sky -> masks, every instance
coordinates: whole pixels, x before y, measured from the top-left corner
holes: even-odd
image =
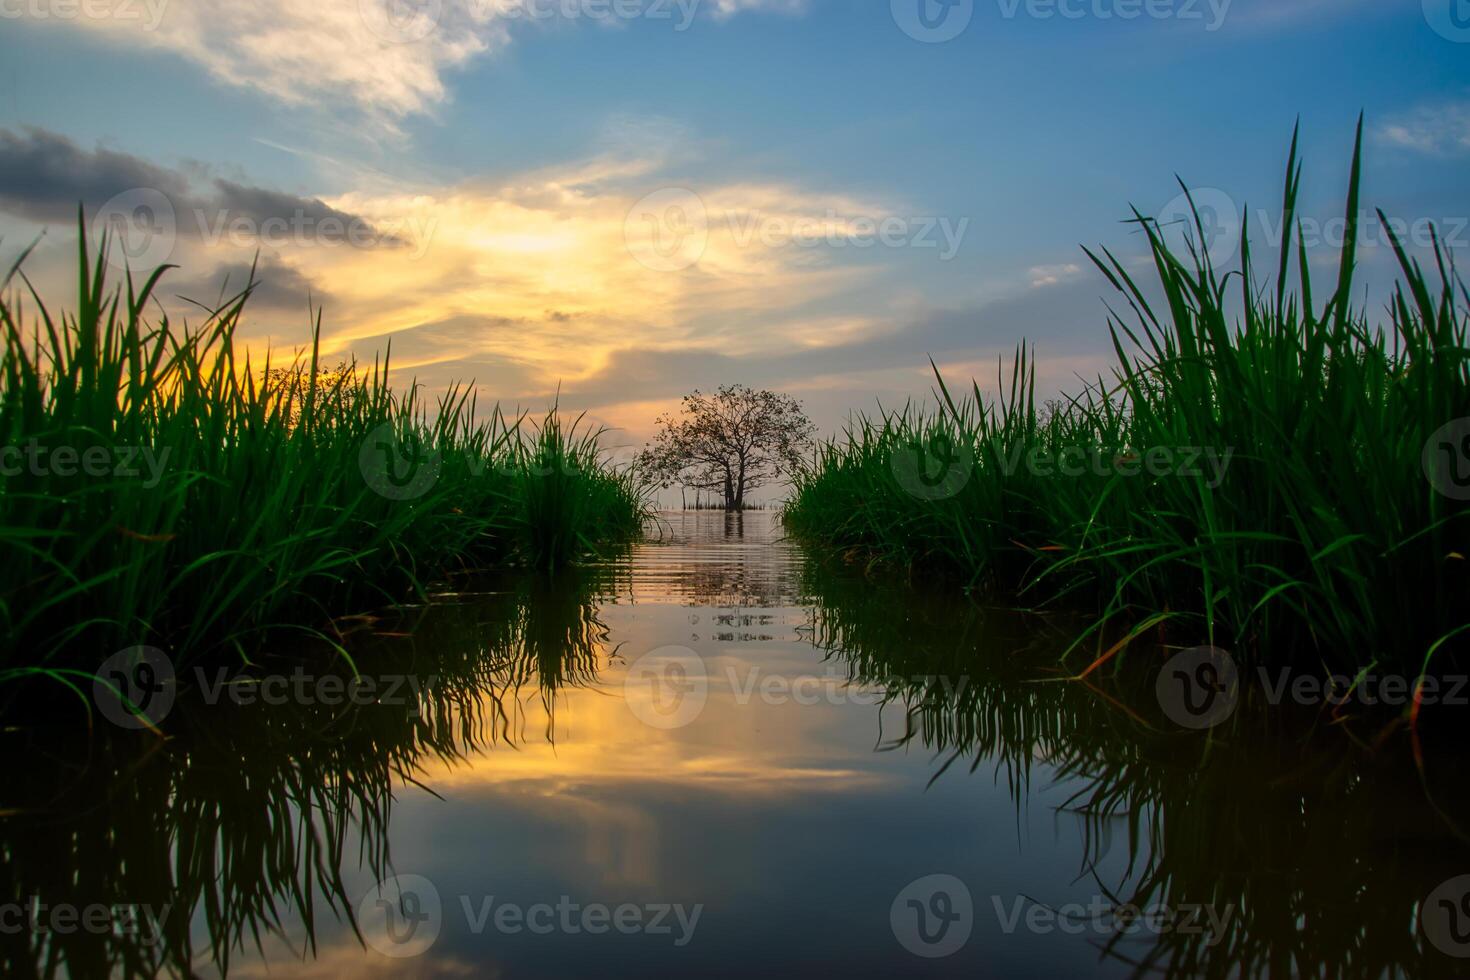
[[[993,392],[1001,363],[1023,342],[1034,345],[1042,391],[1064,391],[1109,370],[1108,285],[1081,249],[1102,244],[1145,272],[1146,251],[1131,209],[1180,230],[1180,179],[1211,218],[1211,256],[1229,267],[1242,219],[1261,253],[1278,240],[1281,188],[1293,126],[1301,120],[1305,179],[1302,209],[1311,265],[1325,278],[1336,267],[1355,124],[1365,114],[1365,206],[1381,209],[1421,256],[1432,224],[1463,262],[1470,242],[1470,0],[0,0],[0,258],[6,268],[35,241],[25,272],[56,305],[70,303],[79,203],[92,230],[114,228],[116,265],[177,264],[158,290],[163,308],[194,321],[256,268],[260,281],[240,330],[251,351],[288,357],[310,341],[311,308],[320,307],[325,356],[368,361],[391,345],[396,386],[475,382],[481,403],[541,412],[554,402],[613,429],[610,446],[638,446],[685,392],[736,382],[794,394],[824,431],[837,432],[851,414],[929,396],[932,357],[949,382]],[[1395,277],[1386,235],[1371,221],[1361,237],[1362,300],[1373,309]]]

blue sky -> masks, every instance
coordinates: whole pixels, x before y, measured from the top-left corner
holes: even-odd
[[[1046,388],[1107,369],[1106,283],[1086,266],[1081,243],[1138,255],[1127,206],[1157,216],[1177,197],[1176,173],[1236,213],[1276,207],[1292,125],[1301,117],[1307,182],[1303,213],[1318,225],[1341,213],[1355,119],[1367,112],[1366,201],[1414,230],[1438,224],[1463,258],[1470,235],[1470,0],[973,0],[948,12],[965,30],[941,44],[910,37],[920,2],[938,19],[939,0],[651,0],[622,7],[641,15],[598,24],[599,0],[540,0],[536,10],[573,11],[533,22],[504,15],[517,0],[192,0],[90,0],[94,17],[76,16],[76,0],[0,0],[0,247],[8,257],[45,231],[30,272],[59,289],[74,233],[65,217],[80,199],[95,213],[140,187],[161,189],[175,215],[162,256],[183,266],[167,279],[166,301],[181,304],[259,255],[269,288],[246,326],[252,344],[288,350],[305,341],[307,293],[323,303],[329,350],[368,358],[391,339],[402,370],[434,386],[473,377],[487,399],[540,409],[560,390],[563,404],[622,428],[633,443],[685,389],[735,380],[792,391],[829,430],[850,411],[926,395],[928,353],[960,380],[993,378],[995,360],[1026,338],[1037,343]],[[373,247],[324,243],[316,229],[324,214],[380,232]],[[689,252],[662,256],[638,235],[683,234],[695,207],[701,223]],[[1364,249],[1363,276],[1378,290],[1393,280],[1386,248]],[[282,237],[252,233],[251,221],[305,215],[307,230]],[[1337,261],[1330,225],[1311,254],[1324,270]],[[788,232],[817,229],[811,242],[792,244]],[[234,234],[199,234],[240,219]],[[389,2],[410,39],[383,16]]]

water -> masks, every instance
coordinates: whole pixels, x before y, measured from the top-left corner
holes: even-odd
[[[1432,757],[1425,781],[1402,752],[1359,745],[1357,730],[1278,714],[1243,720],[1206,736],[1169,723],[1147,677],[1100,672],[1087,683],[1065,683],[1053,665],[1078,627],[1062,617],[1022,616],[867,581],[806,561],[767,514],[666,514],[657,536],[622,559],[563,580],[481,583],[395,617],[360,622],[352,644],[361,673],[379,681],[371,704],[341,705],[320,664],[277,704],[259,686],[235,687],[238,698],[184,690],[159,739],[146,732],[7,732],[0,885],[50,930],[0,928],[5,975],[193,972],[257,976],[565,977],[830,973],[844,976],[1455,975],[1461,962],[1436,948],[1416,926],[1417,908],[1438,885],[1470,871],[1470,853],[1452,825],[1463,809],[1463,769]],[[72,928],[55,910],[97,906],[95,928]],[[263,664],[290,674],[297,660]]]

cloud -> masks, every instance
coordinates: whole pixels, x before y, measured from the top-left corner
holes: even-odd
[[[251,281],[253,270],[255,285],[247,302],[251,310],[295,314],[305,317],[309,309],[321,306],[332,301],[332,296],[302,273],[277,259],[265,257],[256,263],[242,262],[225,262],[208,273],[194,278],[173,278],[165,280],[162,293],[212,308],[239,295]]]
[[[1030,283],[1033,288],[1040,288],[1057,285],[1066,280],[1074,279],[1082,274],[1082,267],[1076,263],[1033,266],[1029,269]]]
[[[408,244],[404,236],[312,197],[304,197],[218,178],[205,180],[201,189],[185,173],[101,146],[87,151],[63,136],[38,128],[29,128],[20,134],[0,128],[0,210],[37,223],[71,223],[80,204],[90,216],[104,209],[126,210],[133,202],[174,212],[154,218],[168,223],[170,233],[187,240],[229,241],[248,247],[292,238],[324,244],[371,244],[375,247],[399,247]]]
[[[713,0],[714,13],[717,18],[725,18],[747,11],[758,11],[794,15],[804,13],[809,5],[808,0]]]
[[[414,378],[437,391],[456,381],[476,381],[482,403],[540,411],[560,392],[562,405],[642,437],[650,419],[688,389],[735,380],[809,395],[820,423],[836,428],[849,408],[924,396],[931,386],[925,353],[945,364],[983,364],[985,373],[1024,336],[1068,355],[1108,349],[1100,282],[1073,262],[1020,269],[1006,292],[987,286],[985,303],[950,310],[928,307],[911,287],[914,271],[939,255],[932,250],[839,247],[845,236],[909,211],[907,205],[774,181],[703,183],[668,171],[689,164],[673,145],[640,154],[626,147],[497,179],[402,187],[373,178],[319,199],[174,171],[122,154],[86,151],[48,133],[1,139],[0,166],[15,158],[77,177],[53,182],[43,199],[59,207],[85,186],[100,196],[139,176],[168,185],[185,200],[207,199],[258,218],[292,207],[321,216],[346,215],[374,228],[412,229],[406,248],[283,247],[190,233],[171,258],[184,267],[165,276],[158,294],[214,304],[227,277],[232,292],[241,289],[258,251],[260,285],[249,303],[243,344],[257,361],[268,344],[280,356],[308,345],[307,296],[324,306],[322,355],[370,362],[391,347],[395,385]],[[700,211],[704,234],[688,265],[662,266],[637,246],[649,198],[672,190],[678,208]],[[70,253],[59,246],[35,258],[64,268]],[[655,207],[656,231],[668,231],[669,210]],[[791,229],[819,229],[806,243]]]
[[[22,5],[18,13],[46,24],[87,30],[132,49],[147,45],[193,62],[222,84],[256,90],[287,105],[353,105],[387,132],[408,116],[429,112],[450,98],[446,75],[510,44],[513,31],[564,19],[607,22],[610,11],[623,9],[624,5],[564,3],[560,0],[259,0],[191,0],[187,3],[147,0],[136,5],[137,16],[84,17],[65,20],[47,17],[33,5]],[[659,16],[684,30],[700,10],[709,9],[714,20],[723,20],[746,11],[796,13],[806,8],[804,0],[715,0],[711,8],[696,0],[644,1],[636,7],[645,16]]]
[[[867,333],[827,347],[771,347],[742,354],[698,342],[651,347],[632,337],[610,353],[595,371],[561,385],[563,404],[602,409],[605,418],[641,437],[657,412],[647,410],[648,403],[671,403],[694,388],[710,389],[732,380],[799,393],[814,404],[813,418],[831,432],[851,409],[874,411],[880,399],[888,405],[928,393],[934,383],[927,356],[954,368],[946,378],[966,391],[973,376],[986,391],[995,391],[998,361],[1009,361],[1022,338],[1034,345],[1044,392],[1080,389],[1072,372],[1085,365],[1087,375],[1111,362],[1113,353],[1103,301],[1112,290],[1101,277],[1083,277],[1047,290],[1027,290],[979,304],[877,318]],[[819,316],[809,323],[784,317],[778,330],[782,335],[819,328],[827,318]],[[518,389],[515,397],[528,403],[548,388]],[[627,402],[629,409],[608,409]]]
[[[1470,102],[1451,102],[1421,108],[1381,125],[1374,135],[1382,143],[1429,155],[1443,155],[1470,152]]]
[[[96,207],[131,188],[155,188],[171,198],[183,199],[187,195],[188,181],[183,175],[132,156],[100,147],[88,153],[66,138],[42,129],[30,128],[21,135],[0,128],[0,210],[38,222],[68,222],[74,220],[79,202]]]
[[[842,295],[862,282],[861,262],[873,253],[773,244],[751,230],[754,220],[845,225],[857,214],[882,218],[890,207],[782,184],[702,185],[695,194],[681,181],[655,175],[663,160],[617,153],[515,175],[497,183],[471,182],[395,193],[380,188],[344,193],[331,203],[377,225],[420,229],[412,255],[382,250],[318,250],[298,256],[298,265],[344,300],[330,321],[327,350],[367,353],[391,335],[397,364],[474,362],[519,364],[530,387],[570,383],[601,369],[611,354],[634,339],[652,349],[698,344],[735,354],[843,344],[874,329],[869,316],[794,317],[792,311]],[[639,244],[646,231],[634,204],[671,189],[679,202],[706,215],[707,232],[685,266],[661,266]]]
[[[477,22],[467,16],[467,5],[457,0],[441,3],[436,0],[315,0],[311,4],[284,0],[192,0],[188,3],[169,3],[152,30],[139,21],[120,18],[80,18],[65,22],[134,49],[144,45],[163,50],[197,64],[220,83],[257,90],[285,104],[302,105],[325,102],[354,105],[388,125],[410,114],[423,112],[448,98],[442,75],[507,40],[504,25],[495,21]],[[440,11],[437,17],[414,16],[419,9]]]

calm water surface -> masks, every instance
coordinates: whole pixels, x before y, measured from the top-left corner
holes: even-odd
[[[352,645],[361,674],[382,679],[375,704],[340,705],[317,677],[281,703],[213,696],[184,680],[163,741],[147,732],[102,731],[59,744],[56,733],[6,732],[13,775],[4,790],[2,883],[13,904],[107,906],[110,929],[0,932],[6,974],[100,976],[130,972],[293,977],[493,977],[814,975],[881,976],[1457,976],[1462,963],[1429,945],[1415,922],[1421,902],[1441,883],[1470,870],[1470,853],[1453,826],[1463,807],[1464,770],[1437,760],[1424,780],[1403,753],[1361,745],[1345,726],[1248,715],[1208,736],[1169,723],[1147,677],[1066,684],[1050,669],[1070,639],[1070,624],[867,583],[806,561],[768,514],[667,514],[651,540],[622,559],[566,579],[482,585],[362,626]]]

